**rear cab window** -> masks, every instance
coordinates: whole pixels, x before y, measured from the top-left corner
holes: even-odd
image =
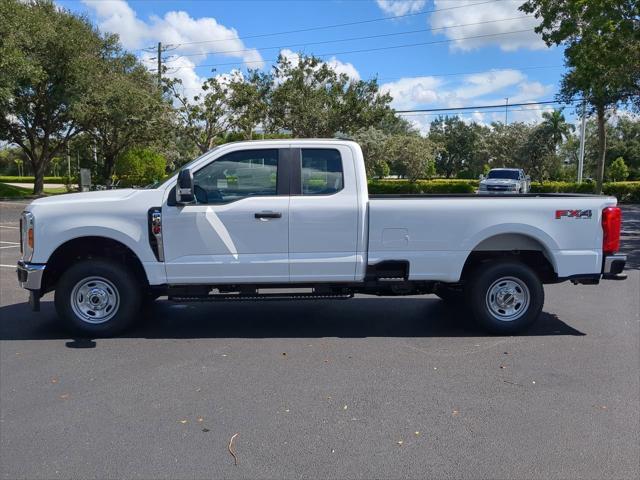
[[[344,188],[344,178],[342,160],[339,150],[333,149],[306,149],[302,148],[300,158],[301,180],[301,195],[329,195],[334,194],[340,191]]]

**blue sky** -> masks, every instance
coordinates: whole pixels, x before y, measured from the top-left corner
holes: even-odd
[[[263,1],[253,0],[183,1],[91,0],[73,1],[59,0],[57,4],[88,15],[102,30],[118,33],[125,47],[135,52],[153,68],[152,53],[141,50],[162,41],[173,49],[165,53],[170,74],[182,79],[186,94],[195,94],[201,82],[216,68],[216,75],[254,67],[269,69],[279,52],[294,58],[297,51],[319,55],[337,70],[356,78],[366,79],[377,76],[383,89],[391,93],[397,109],[443,108],[504,103],[507,96],[512,103],[554,99],[563,70],[563,56],[560,48],[547,48],[533,31],[536,21],[517,10],[523,0],[313,0]],[[538,121],[542,110],[517,107],[509,111],[509,120]],[[463,117],[481,122],[504,119],[504,111],[478,111],[466,112]],[[424,130],[434,116],[418,115],[408,117]],[[330,28],[316,27],[364,21],[368,22]],[[309,31],[272,35],[277,33],[309,29]],[[423,44],[388,49],[407,44]]]

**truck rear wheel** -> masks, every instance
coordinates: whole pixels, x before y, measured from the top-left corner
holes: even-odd
[[[120,333],[132,324],[140,310],[141,302],[141,289],[132,273],[123,265],[103,260],[92,259],[83,261],[69,268],[61,277],[55,290],[55,305],[59,317],[72,332],[92,338],[113,336]]]
[[[469,304],[476,319],[483,328],[494,334],[507,335],[518,333],[533,323],[540,315],[544,301],[544,291],[542,283],[534,271],[526,265],[516,261],[504,260],[479,268],[471,277],[467,285],[467,296]]]

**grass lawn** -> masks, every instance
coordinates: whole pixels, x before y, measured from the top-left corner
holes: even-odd
[[[32,190],[29,188],[15,187],[17,186],[9,185],[4,183],[0,183],[0,197],[20,198],[33,195]],[[44,189],[44,194],[51,195],[65,193],[67,193],[66,188],[62,186],[57,188]]]

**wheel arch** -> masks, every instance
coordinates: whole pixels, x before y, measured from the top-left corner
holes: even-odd
[[[44,272],[41,290],[45,292],[53,290],[61,275],[75,262],[92,258],[107,259],[119,262],[130,268],[141,286],[150,284],[142,262],[131,248],[122,242],[109,237],[101,236],[81,236],[67,240],[56,248],[49,258]]]
[[[551,283],[557,280],[557,274],[558,270],[556,261],[548,242],[537,236],[519,231],[507,231],[493,234],[484,238],[476,243],[464,262],[461,274],[462,282],[473,271],[484,263],[497,259],[511,259],[520,261],[533,269],[543,282]]]

